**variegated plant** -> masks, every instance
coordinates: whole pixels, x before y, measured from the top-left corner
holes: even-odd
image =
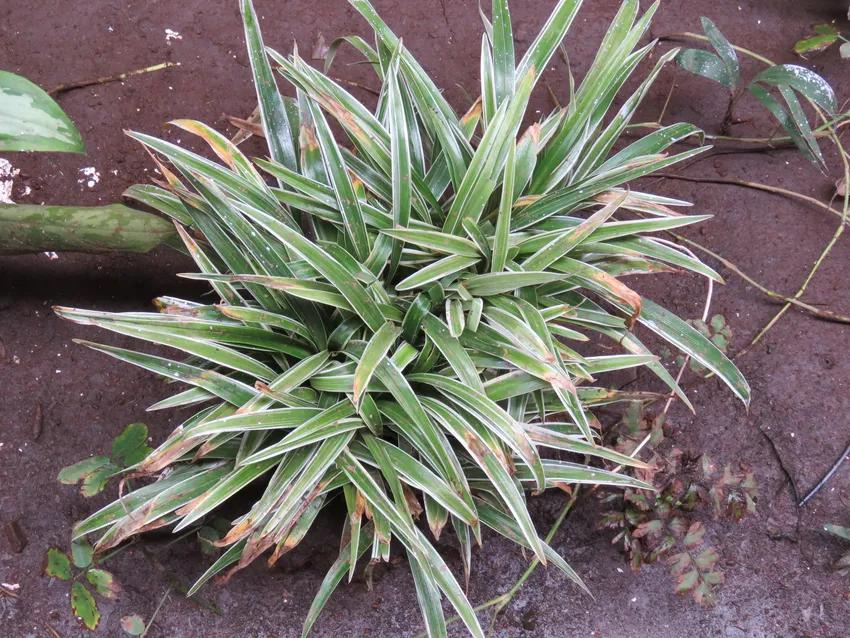
[[[218,544],[226,550],[192,590],[219,573],[227,577],[270,549],[270,564],[304,538],[322,507],[338,496],[347,504],[343,550],[322,585],[304,626],[306,634],[335,587],[368,551],[372,561],[388,560],[393,536],[405,547],[429,635],[446,635],[440,597],[445,594],[473,635],[484,635],[465,592],[416,521],[422,512],[434,538],[449,524],[457,538],[467,581],[472,547],[488,528],[506,536],[581,584],[579,577],[539,536],[527,508],[525,491],[575,484],[650,487],[601,465],[641,466],[638,461],[601,446],[592,409],[602,404],[663,395],[610,390],[595,381],[605,372],[644,365],[690,406],[675,381],[632,331],[635,324],[649,329],[713,371],[746,403],[750,388],[735,366],[696,329],[622,283],[621,276],[687,269],[718,281],[721,277],[690,254],[648,234],[705,220],[673,211],[687,203],[631,190],[625,184],[698,154],[702,148],[669,154],[673,143],[701,132],[687,123],[664,127],[615,151],[611,151],[663,65],[677,53],[667,52],[613,117],[606,118],[616,94],[654,45],[636,48],[657,6],[638,17],[638,0],[625,0],[589,71],[566,105],[521,133],[530,93],[573,22],[580,0],[560,0],[536,40],[517,65],[506,0],[496,0],[482,40],[481,98],[462,118],[457,116],[428,76],[366,0],[349,0],[375,30],[374,47],[356,36],[345,39],[363,53],[383,84],[374,112],[295,54],[287,58],[264,48],[250,0],[241,1],[268,159],[249,159],[221,134],[196,121],[173,122],[207,141],[222,164],[145,134],[130,133],[155,156],[163,183],[132,187],[127,194],[172,217],[201,273],[185,276],[208,281],[221,300],[207,305],[164,296],[156,301],[160,313],[111,313],[57,308],[60,316],[173,348],[189,356],[171,359],[88,342],[90,347],[192,387],[150,408],[200,407],[130,475],[151,478],[75,527],[74,537],[98,533],[101,551],[158,526],[189,529],[251,483],[265,489]],[[283,98],[275,85],[273,66],[294,86],[297,99]],[[599,340],[623,351],[600,356],[577,344]],[[341,145],[333,137],[326,115],[336,119],[349,139]],[[561,450],[570,460],[554,460],[546,449]]]

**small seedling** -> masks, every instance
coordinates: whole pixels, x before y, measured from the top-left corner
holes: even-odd
[[[93,549],[86,539],[73,541],[71,548],[71,557],[57,548],[50,548],[45,556],[44,567],[44,575],[64,581],[72,581],[70,596],[71,609],[82,626],[90,630],[95,630],[99,623],[101,615],[92,591],[102,597],[115,600],[122,587],[111,573],[94,566],[92,561]]]
[[[603,515],[600,526],[619,530],[612,543],[623,542],[633,572],[638,573],[643,565],[663,560],[669,565],[677,594],[691,593],[695,602],[709,609],[717,603],[715,590],[724,580],[723,572],[717,567],[719,556],[718,550],[706,542],[706,530],[702,521],[696,520],[700,503],[709,505],[715,518],[728,518],[736,522],[748,514],[755,513],[757,491],[753,474],[745,470],[734,474],[728,465],[720,475],[707,455],[695,458],[675,448],[666,454],[657,453],[656,447],[664,439],[661,418],[652,419],[629,408],[622,421],[617,449],[626,453],[649,433],[650,468],[634,470],[639,478],[656,486],[657,492],[629,488],[623,493],[605,495],[602,500],[617,507]]]
[[[147,427],[141,423],[129,424],[113,441],[111,457],[103,456],[94,456],[62,469],[58,476],[60,483],[74,485],[82,481],[81,492],[85,497],[90,497],[102,491],[111,477],[139,463],[147,457],[152,450],[147,444],[148,432]]]
[[[835,117],[837,108],[835,93],[826,81],[816,73],[802,66],[787,64],[773,65],[760,56],[756,56],[761,62],[769,64],[768,68],[757,74],[747,86],[741,86],[740,66],[736,50],[747,52],[732,45],[722,34],[712,21],[704,16],[701,20],[705,36],[717,54],[698,49],[685,49],[675,57],[681,67],[691,72],[718,82],[730,91],[730,101],[721,129],[722,134],[726,135],[734,122],[733,113],[735,105],[747,90],[762,103],[787,132],[793,142],[816,167],[825,170],[825,161],[797,94],[813,105],[821,116]],[[769,92],[772,87],[778,89],[785,106]]]

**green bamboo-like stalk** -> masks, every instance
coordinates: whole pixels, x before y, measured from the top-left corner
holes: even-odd
[[[129,252],[144,253],[159,245],[173,243],[179,240],[172,224],[160,216],[115,204],[98,207],[49,206],[8,204],[0,206],[0,255],[13,255],[51,251],[95,253],[112,252]]]

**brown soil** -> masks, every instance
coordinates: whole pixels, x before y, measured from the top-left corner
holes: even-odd
[[[850,467],[843,468],[807,508],[798,511],[788,475],[801,495],[815,484],[850,441],[850,365],[846,326],[818,321],[793,309],[740,363],[754,390],[749,413],[716,380],[690,385],[696,416],[674,407],[672,444],[683,450],[708,453],[719,464],[745,462],[754,470],[759,488],[758,514],[738,524],[706,519],[709,539],[721,552],[726,578],[716,609],[707,612],[675,594],[665,565],[654,565],[633,576],[608,533],[596,530],[600,506],[590,499],[577,508],[553,542],[597,596],[587,598],[555,571],[537,570],[497,623],[496,636],[597,636],[605,638],[707,636],[847,636],[850,619],[850,580],[829,570],[846,545],[820,531],[823,523],[849,524]],[[0,259],[0,340],[2,396],[0,408],[0,525],[17,520],[30,542],[19,554],[0,538],[0,582],[20,585],[18,600],[0,595],[0,635],[16,638],[49,636],[48,623],[64,637],[84,635],[69,613],[67,585],[41,576],[42,559],[48,546],[67,546],[70,524],[106,501],[106,495],[88,501],[55,480],[60,468],[108,447],[110,439],[130,422],[145,420],[155,441],[161,441],[182,415],[144,412],[145,407],[169,394],[171,388],[152,376],[71,343],[73,337],[129,346],[131,340],[58,321],[49,308],[54,304],[114,310],[145,309],[155,295],[198,296],[204,289],[173,276],[193,266],[174,252],[159,250],[140,256],[41,255]],[[13,197],[21,203],[92,205],[116,201],[127,186],[147,180],[152,165],[140,148],[121,133],[126,127],[179,140],[180,134],[161,127],[175,117],[195,118],[232,133],[225,115],[248,116],[255,101],[235,0],[181,2],[20,0],[0,6],[0,68],[23,74],[43,87],[131,70],[171,59],[183,66],[117,83],[71,91],[59,99],[88,142],[89,156],[9,155],[21,172]],[[695,201],[694,212],[714,214],[716,218],[691,234],[770,287],[792,294],[837,226],[834,216],[766,193],[722,186],[655,180],[654,191]],[[201,592],[225,612],[220,617],[175,593],[163,606],[150,637],[298,636],[310,601],[338,549],[339,517],[324,515],[307,541],[272,571],[257,563],[224,587],[210,586]],[[779,61],[794,61],[790,49],[812,23],[846,20],[846,3],[823,0],[721,0],[709,3],[668,0],[652,26],[654,34],[699,30],[698,15],[707,13],[731,40]],[[476,94],[480,25],[475,1],[374,2],[459,109],[467,105],[461,86]],[[372,592],[361,579],[338,590],[314,630],[314,636],[409,636],[422,629],[411,578],[403,560],[378,572]],[[284,51],[296,40],[304,52],[319,31],[330,41],[342,34],[366,33],[365,25],[344,0],[256,0],[267,42]],[[690,175],[735,177],[779,185],[826,201],[837,174],[820,175],[794,150],[715,155],[686,170]],[[134,547],[108,562],[125,589],[116,602],[102,601],[100,635],[120,636],[119,618],[130,613],[151,616],[169,581]],[[716,133],[726,107],[725,94],[719,87],[671,68],[664,73],[642,113],[655,118],[673,81],[676,86],[665,121],[688,120]],[[734,332],[733,353],[748,343],[779,307],[729,272],[727,285],[715,291],[713,308],[727,317]],[[527,564],[516,548],[492,536],[475,558],[470,597],[477,605],[508,589]],[[565,42],[578,76],[584,74],[618,2],[587,2]],[[836,247],[804,296],[811,303],[850,312],[846,273],[850,249],[845,240]],[[645,283],[642,290],[685,317],[699,317],[706,288],[695,278],[662,274]],[[159,562],[188,581],[206,567],[193,539],[166,547],[153,543]],[[550,10],[550,0],[512,2],[518,46],[524,50]],[[847,67],[834,47],[811,62],[847,99]],[[773,126],[751,101],[742,101],[737,135],[770,135]],[[540,530],[549,530],[565,496],[549,493],[532,500]],[[544,79],[561,100],[569,95],[564,63],[557,59]],[[375,83],[364,67],[338,65],[335,72],[362,83]],[[96,166],[102,178],[92,190],[77,181],[85,167]],[[34,412],[41,405],[44,432],[34,441]],[[533,108],[551,108],[544,90]],[[166,28],[183,37],[166,43]],[[340,62],[356,59],[346,51]]]

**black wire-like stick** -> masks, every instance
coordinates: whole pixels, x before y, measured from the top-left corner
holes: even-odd
[[[823,487],[839,468],[844,461],[850,454],[850,444],[848,446],[840,457],[830,470],[818,484],[798,503],[798,507],[802,507]]]

